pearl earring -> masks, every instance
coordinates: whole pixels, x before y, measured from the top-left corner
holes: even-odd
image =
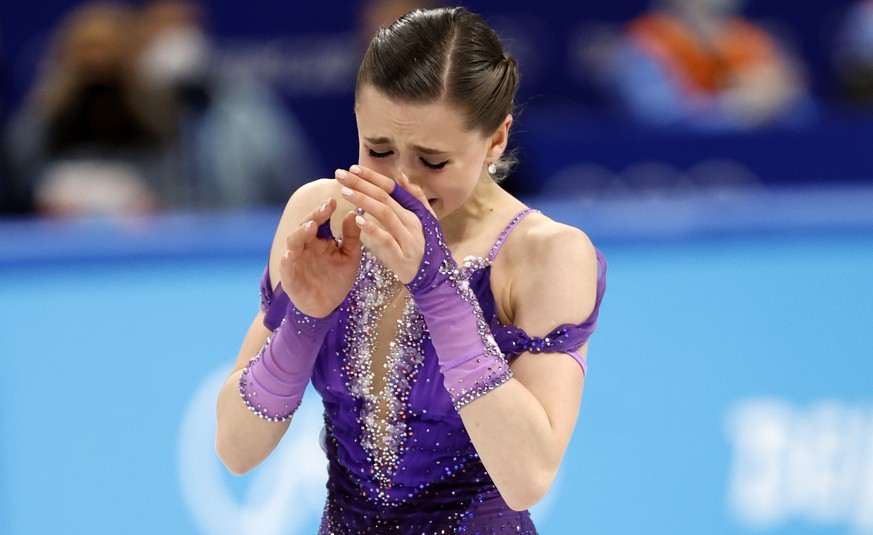
[[[496,174],[497,170],[497,166],[495,162],[493,161],[488,164],[487,169],[488,173],[492,175]]]

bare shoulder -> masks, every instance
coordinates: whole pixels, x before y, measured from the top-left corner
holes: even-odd
[[[271,279],[275,285],[278,281],[278,269],[279,261],[286,249],[286,238],[293,229],[305,222],[310,213],[329,198],[335,198],[339,205],[333,219],[336,219],[336,213],[345,213],[340,211],[347,207],[347,202],[340,196],[340,187],[334,179],[322,178],[303,185],[292,194],[286,204],[273,239],[270,255],[270,269]],[[334,233],[338,232],[339,228],[333,220],[332,225]]]
[[[523,225],[518,234],[517,252],[524,252],[523,256],[530,261],[537,263],[545,262],[547,264],[554,262],[564,263],[595,258],[595,252],[593,244],[585,232],[578,228],[555,221],[540,213],[533,213],[519,225]],[[538,254],[531,255],[532,251]]]
[[[542,214],[528,215],[511,234],[504,247],[511,272],[511,306],[516,324],[526,329],[531,334],[542,334],[563,323],[581,323],[590,315],[594,307],[597,283],[597,260],[595,248],[588,236],[580,229],[555,221]]]
[[[325,201],[328,197],[340,198],[338,184],[334,179],[322,178],[303,185],[294,192],[286,203],[280,224],[280,228],[286,225],[292,227],[301,223],[303,219],[316,207]]]

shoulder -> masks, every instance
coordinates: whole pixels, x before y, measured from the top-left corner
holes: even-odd
[[[581,229],[555,221],[540,213],[532,213],[518,224],[518,228],[511,232],[506,242],[506,254],[512,257],[516,269],[525,268],[518,273],[525,274],[528,270],[537,272],[561,270],[568,266],[576,270],[596,261],[595,249],[590,239]]]
[[[337,181],[331,178],[322,178],[303,184],[293,193],[286,204],[278,228],[285,233],[304,222],[310,213],[329,198],[335,199],[338,204],[335,215],[343,213],[351,206],[340,194],[340,186]]]
[[[269,259],[271,279],[275,285],[278,281],[278,269],[279,261],[286,249],[286,238],[293,229],[306,221],[310,214],[329,198],[337,199],[338,207],[333,217],[332,226],[335,235],[339,235],[340,224],[336,214],[344,214],[348,209],[348,203],[342,197],[340,193],[340,187],[335,180],[328,178],[321,178],[305,184],[298,188],[291,196],[285,206],[274,236]]]
[[[337,194],[339,190],[337,183],[334,179],[326,178],[321,178],[301,185],[291,196],[286,204],[283,216],[289,215],[302,210],[307,213],[314,203],[316,204],[322,202],[328,198]]]
[[[557,222],[537,212],[525,218],[509,236],[504,247],[511,278],[511,305],[516,324],[533,334],[543,331],[547,332],[556,325],[563,323],[583,323],[594,309],[597,286],[597,257],[595,248],[588,236],[580,229]]]

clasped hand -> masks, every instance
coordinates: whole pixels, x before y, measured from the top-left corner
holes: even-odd
[[[287,249],[280,262],[280,273],[283,289],[299,311],[314,317],[326,317],[340,305],[353,286],[361,262],[361,245],[365,246],[405,284],[413,280],[419,270],[424,254],[425,239],[419,215],[401,205],[391,194],[395,187],[395,181],[370,169],[352,165],[349,170],[337,170],[336,175],[343,197],[358,209],[358,213],[349,212],[342,219],[342,240],[336,242],[330,232],[330,220],[337,208],[336,200],[330,198],[310,213],[306,219],[286,237]],[[402,175],[397,182],[429,211],[429,205],[423,191]]]
[[[342,196],[360,210],[354,221],[361,231],[361,240],[366,247],[405,284],[413,280],[419,272],[425,251],[425,236],[423,232],[422,217],[438,225],[422,189],[411,183],[403,172],[397,182],[366,167],[355,165],[348,170],[337,170],[335,177],[342,185]],[[397,186],[402,187],[406,192],[394,191]]]

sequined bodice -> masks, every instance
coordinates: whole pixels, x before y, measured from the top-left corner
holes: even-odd
[[[378,327],[387,303],[398,284],[392,273],[365,251],[355,285],[340,307],[313,369],[312,384],[321,396],[325,411],[324,447],[329,461],[328,500],[320,533],[441,533],[456,533],[463,527],[482,533],[536,533],[527,513],[509,510],[485,470],[446,391],[426,325],[411,298],[406,301],[387,355],[384,386],[377,388],[372,365]],[[510,358],[525,351],[537,352],[579,347],[594,329],[597,312],[582,326],[559,326],[550,336],[534,339],[516,327],[500,325],[490,284],[491,261],[511,228],[528,212],[523,212],[506,229],[487,258],[469,257],[463,262],[463,275],[468,279],[501,350]],[[270,328],[271,315],[276,296],[269,296],[265,323]],[[602,295],[599,282],[598,305]]]
[[[350,444],[339,443],[341,460],[359,476],[372,479],[371,498],[390,506],[408,498],[409,488],[416,488],[431,481],[435,469],[448,465],[460,456],[476,455],[445,389],[425,323],[412,300],[407,300],[386,363],[386,381],[381,392],[373,388],[375,372],[371,366],[375,336],[382,312],[394,283],[393,275],[372,256],[365,253],[356,284],[343,305],[331,340],[325,344],[313,374],[313,384],[322,397],[334,436],[355,437]],[[380,404],[388,405],[384,426],[378,420]],[[409,454],[410,449],[423,455]],[[441,440],[426,440],[438,436]]]

